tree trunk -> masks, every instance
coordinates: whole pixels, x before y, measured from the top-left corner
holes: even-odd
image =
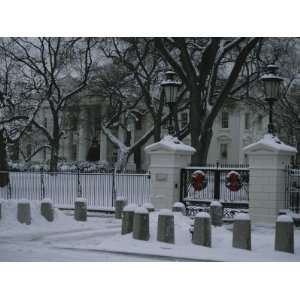
[[[60,135],[59,120],[57,115],[53,116],[53,139],[51,145],[50,165],[50,171],[52,172],[56,172],[58,168],[59,151],[60,147]]]
[[[158,117],[153,119],[154,123],[154,134],[153,132],[154,141],[155,143],[160,141],[161,139],[161,117]]]
[[[207,162],[208,153],[211,141],[212,135],[212,129],[210,128],[203,132],[202,131],[201,137],[198,144],[197,143],[197,147],[195,147],[197,152],[192,156],[192,160],[191,164],[194,166],[202,166],[206,164]]]
[[[0,133],[0,172],[1,170],[0,177],[0,187],[5,187],[9,182],[9,174],[8,172],[9,170],[7,158],[6,141],[4,134],[4,130],[1,130]]]

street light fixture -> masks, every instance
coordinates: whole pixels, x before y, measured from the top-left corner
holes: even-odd
[[[173,125],[174,109],[177,97],[177,94],[181,83],[175,80],[175,77],[176,73],[172,71],[168,71],[164,74],[166,75],[166,80],[164,80],[161,84],[165,94],[165,99],[166,103],[169,107],[170,112],[170,116],[168,128],[168,134],[170,135],[174,135],[175,130]]]
[[[273,113],[273,104],[279,99],[280,95],[280,86],[283,80],[282,78],[277,75],[278,66],[274,65],[268,65],[267,68],[267,73],[260,78],[264,85],[265,96],[265,100],[269,105],[269,116],[268,133],[273,135],[274,134]]]

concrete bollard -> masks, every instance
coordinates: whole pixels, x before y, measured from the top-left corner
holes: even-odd
[[[277,251],[281,251],[290,253],[294,253],[294,223],[292,217],[288,215],[279,215],[276,222],[275,244],[275,250]]]
[[[174,216],[170,209],[163,209],[159,212],[158,219],[157,236],[157,240],[161,242],[172,243],[173,245],[175,241],[174,224]]]
[[[144,203],[143,206],[145,208],[149,211],[147,212],[154,212],[155,210],[155,209],[152,203]]]
[[[123,208],[127,205],[127,201],[125,197],[121,196],[118,196],[115,202],[115,217],[116,219],[120,219],[122,218],[122,214]]]
[[[135,212],[136,206],[134,205],[128,205],[123,208],[122,224],[122,228],[121,233],[123,235],[129,233],[131,233],[133,230],[134,210]]]
[[[186,215],[186,210],[185,205],[181,202],[176,202],[173,204],[172,211],[175,212],[180,212],[183,214],[181,215]]]
[[[42,200],[40,209],[41,213],[41,214],[47,221],[52,222],[54,219],[54,212],[53,205],[51,199],[48,199],[46,198]]]
[[[218,201],[212,201],[210,205],[210,212],[211,220],[211,224],[215,226],[222,226],[223,220],[223,208],[222,204]]]
[[[205,212],[200,212],[195,216],[194,223],[194,231],[192,237],[192,243],[198,245],[209,247],[211,247],[211,218],[209,214]]]
[[[31,223],[31,212],[30,203],[28,202],[19,202],[17,205],[17,220],[22,224],[30,225]]]
[[[74,217],[76,221],[86,221],[87,219],[87,208],[86,199],[84,198],[77,198],[75,201],[75,206]]]
[[[145,241],[149,240],[150,236],[149,231],[149,214],[146,208],[140,207],[136,209],[134,213],[133,230],[133,238],[139,240],[145,240]]]
[[[242,249],[251,250],[251,221],[249,215],[250,214],[243,213],[239,213],[234,216],[233,232],[233,236],[232,245],[234,248],[238,248]]]

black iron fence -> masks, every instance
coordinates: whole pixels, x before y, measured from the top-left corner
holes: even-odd
[[[181,170],[181,188],[180,193],[181,201],[189,208],[200,206],[204,207],[209,205],[213,200],[218,200],[222,203],[225,210],[224,215],[228,214],[227,208],[232,209],[247,209],[249,201],[249,169],[247,165],[227,165],[218,164],[206,166],[192,167],[185,168]]]
[[[288,166],[286,170],[286,179],[285,200],[285,208],[290,210],[296,213],[300,213],[300,166]]]
[[[140,205],[150,200],[150,173],[135,173],[131,172],[125,173],[117,173],[113,170],[101,173],[85,172],[76,171],[74,172],[67,171],[53,172],[45,172],[41,170],[38,171],[10,171],[9,174],[9,183],[5,186],[0,188],[0,198],[5,199],[16,199],[25,198],[29,200],[37,200],[45,198],[51,198],[56,207],[65,208],[73,208],[76,197],[83,197],[87,199],[87,205],[89,209],[111,209],[114,205],[115,196],[124,196],[128,199],[128,203]],[[0,170],[0,176],[8,173]]]

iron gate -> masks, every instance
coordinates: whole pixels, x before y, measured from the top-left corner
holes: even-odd
[[[208,207],[213,200],[218,200],[223,204],[224,210],[224,214],[229,217],[230,217],[237,211],[241,209],[248,209],[249,203],[249,169],[247,165],[222,165],[216,164],[216,165],[193,167],[185,168],[181,170],[180,199],[192,213],[195,213],[199,207]],[[195,171],[201,171],[205,174],[206,186],[200,191],[195,190],[193,183],[193,178],[192,176]],[[239,176],[240,184],[240,188],[235,191],[231,190],[226,186],[228,179],[228,174],[233,171]]]

